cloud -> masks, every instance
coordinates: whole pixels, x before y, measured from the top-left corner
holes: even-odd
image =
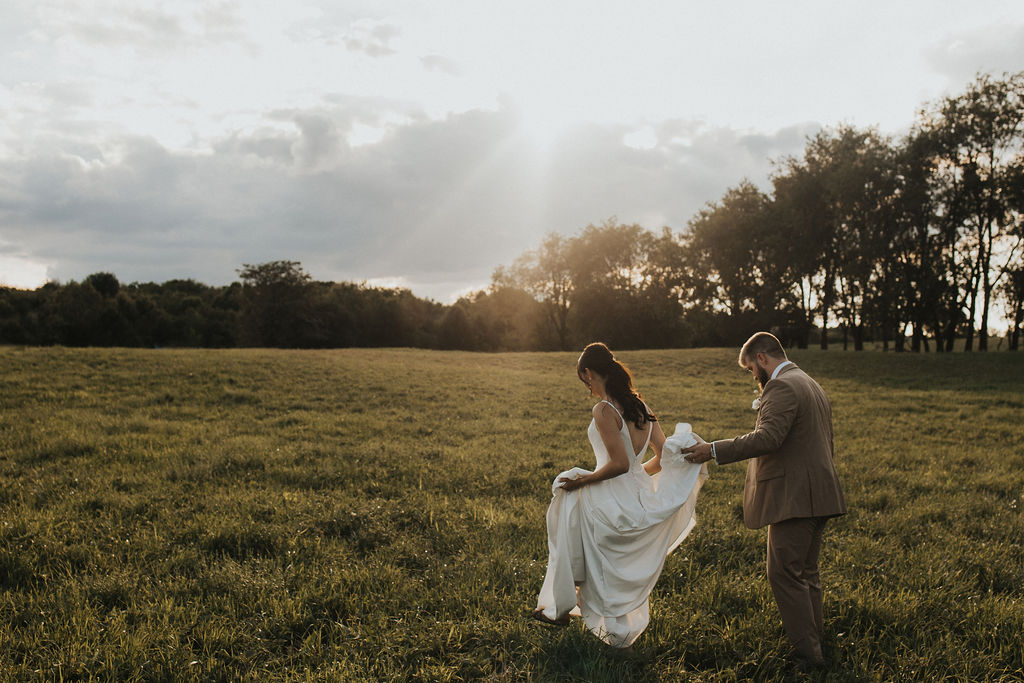
[[[60,18],[67,35],[72,35],[86,43],[109,46],[118,44],[139,45],[149,44],[155,41],[164,44],[180,44],[187,35],[178,17],[162,10],[135,7],[120,11],[112,12],[105,16],[92,16],[87,19],[81,19],[64,16]]]
[[[671,121],[652,126],[655,145],[637,150],[622,142],[632,129],[622,126],[581,125],[544,149],[523,136],[522,122],[512,109],[474,110],[433,121],[395,102],[337,98],[316,108],[270,111],[263,126],[222,136],[204,153],[171,150],[147,137],[111,136],[80,154],[86,142],[61,139],[0,161],[0,235],[34,262],[49,264],[52,277],[77,280],[92,272],[111,271],[127,282],[192,277],[215,285],[232,281],[239,265],[279,259],[297,259],[318,279],[407,282],[417,293],[438,298],[487,283],[495,266],[509,263],[552,230],[568,234],[612,216],[653,229],[666,225],[679,230],[700,207],[746,177],[765,182],[771,156],[799,152],[810,126],[758,134],[708,127],[697,122]],[[385,119],[397,109],[408,119],[374,144],[351,146],[346,138],[355,122]]]
[[[460,75],[461,71],[455,61],[440,55],[433,54],[420,57],[420,62],[426,70],[431,71],[446,73],[450,75]]]
[[[201,7],[196,13],[197,22],[202,28],[203,35],[212,40],[228,42],[245,42],[244,23],[242,19],[240,3],[236,1],[230,0],[222,2],[204,2]]]
[[[991,26],[948,35],[927,50],[926,56],[933,69],[948,77],[954,89],[960,89],[980,72],[998,76],[1005,72],[1015,72],[1024,71],[1024,23]]]
[[[113,49],[130,48],[140,54],[172,52],[202,48],[221,43],[238,43],[253,47],[245,33],[239,6],[236,2],[209,2],[183,0],[171,5],[172,9],[161,7],[148,7],[122,0],[101,0],[87,12],[74,5],[51,4],[39,12],[39,29],[57,42],[78,41],[86,50],[98,48]]]
[[[347,49],[354,52],[361,52],[371,57],[382,57],[397,54],[389,45],[390,40],[400,34],[400,29],[394,25],[370,19],[361,19],[351,24],[348,34],[342,39]]]

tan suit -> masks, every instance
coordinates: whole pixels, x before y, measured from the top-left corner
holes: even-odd
[[[817,562],[822,531],[828,517],[844,514],[847,508],[833,463],[833,428],[830,402],[820,386],[793,363],[779,369],[777,377],[765,383],[754,431],[742,436],[714,442],[717,463],[725,464],[748,459],[743,506],[745,524],[753,530],[769,524],[767,573],[789,638],[802,655],[813,660],[821,659],[822,613],[822,594]]]
[[[744,490],[744,523],[753,529],[788,519],[835,516],[846,513],[846,504],[833,463],[833,428],[830,402],[821,387],[794,363],[782,368],[776,378],[765,384],[754,430],[743,436],[715,442],[716,459],[719,465],[749,459]]]

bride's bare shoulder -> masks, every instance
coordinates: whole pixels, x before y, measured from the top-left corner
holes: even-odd
[[[594,405],[592,412],[595,421],[599,423],[606,423],[617,428],[621,426],[619,415],[616,409],[606,401],[600,401]]]

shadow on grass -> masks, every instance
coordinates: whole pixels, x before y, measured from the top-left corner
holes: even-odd
[[[660,681],[653,656],[638,648],[620,650],[606,645],[587,631],[580,620],[574,619],[570,627],[560,628],[537,624],[537,628],[548,630],[546,643],[534,657],[532,662],[539,678],[545,680],[584,681]]]

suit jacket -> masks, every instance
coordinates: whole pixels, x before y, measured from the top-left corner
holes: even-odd
[[[821,386],[792,363],[782,368],[776,378],[768,381],[764,387],[754,431],[742,436],[714,442],[719,464],[749,459],[745,482],[743,507],[745,524],[752,529],[794,518],[837,516],[846,513],[846,503],[833,462],[834,454],[831,405]]]

